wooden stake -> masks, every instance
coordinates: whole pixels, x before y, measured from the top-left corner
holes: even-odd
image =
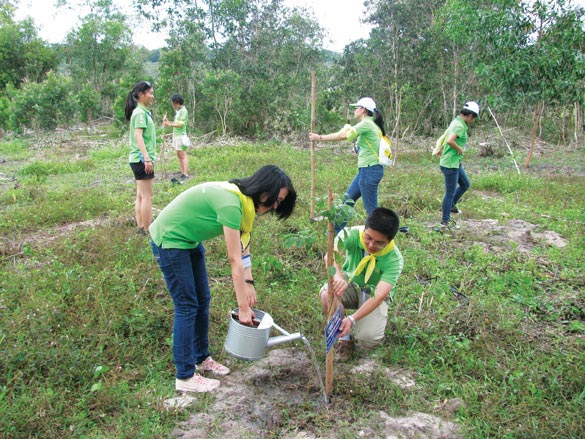
[[[311,191],[310,214],[310,220],[312,223],[315,219],[315,209],[314,205],[315,201],[315,156],[314,154],[315,150],[314,141],[310,141],[311,159]],[[311,73],[311,124],[310,131],[314,133],[315,127],[315,116],[316,94],[315,90],[316,86],[316,78],[314,69]]]
[[[166,143],[167,133],[165,133],[165,128],[164,123],[161,128],[162,134],[162,142],[160,150],[160,158],[159,162],[161,166],[162,174],[163,179],[166,180],[167,179],[166,152]],[[163,120],[167,118],[167,114],[165,113],[163,117]]]
[[[499,131],[506,145],[515,165],[518,175],[520,175],[520,170],[515,158],[512,150],[503,134],[502,130],[499,125],[497,120],[490,107],[488,105],[488,110],[490,114],[494,120]]]
[[[338,300],[334,297],[333,290],[333,279],[329,273],[329,269],[333,266],[333,262],[335,257],[334,252],[334,225],[332,221],[328,221],[327,246],[327,258],[326,267],[328,282],[328,309],[326,321],[329,321],[337,306]],[[325,391],[328,399],[331,395],[333,383],[333,367],[334,349],[332,349],[327,353],[326,360],[326,368]],[[333,196],[332,191],[328,187],[328,209],[330,212],[332,208]]]

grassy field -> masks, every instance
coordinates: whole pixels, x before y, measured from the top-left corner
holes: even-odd
[[[385,345],[374,352],[381,364],[397,365],[416,374],[417,386],[408,392],[374,376],[365,384],[349,379],[335,381],[334,393],[340,404],[331,412],[314,413],[315,407],[274,408],[288,411],[286,429],[299,425],[317,435],[341,417],[347,419],[382,408],[395,414],[413,410],[430,413],[443,401],[458,398],[464,402],[450,417],[461,426],[463,435],[470,438],[579,438],[585,435],[585,300],[584,295],[585,149],[542,146],[530,169],[518,176],[508,156],[480,158],[472,148],[464,160],[472,186],[461,203],[461,229],[448,236],[429,231],[439,219],[443,182],[437,164],[425,149],[433,140],[410,145],[399,155],[396,167],[387,171],[381,187],[380,204],[395,209],[411,231],[396,238],[406,263],[393,297]],[[0,438],[164,438],[190,412],[164,410],[162,402],[174,394],[174,368],[171,351],[172,304],[145,237],[138,235],[133,224],[134,181],[127,163],[126,139],[104,129],[94,136],[82,133],[10,139],[0,142]],[[269,217],[257,220],[253,241],[254,269],[260,308],[270,312],[276,322],[293,322],[290,331],[302,330],[321,353],[322,323],[317,293],[326,276],[322,259],[326,246],[325,223],[310,223],[310,153],[308,148],[272,143],[242,143],[191,149],[189,156],[194,177],[181,187],[159,177],[155,184],[155,214],[186,187],[202,182],[249,175],[263,164],[279,164],[292,178],[300,197],[294,217],[283,223]],[[212,293],[211,321],[212,354],[221,359],[228,312],[236,305],[222,239],[206,243]],[[355,173],[355,157],[340,145],[316,151],[317,196],[324,196],[328,187],[340,195]],[[503,237],[494,224],[512,231],[519,220],[533,226],[529,250]],[[567,245],[555,247],[537,238],[546,232],[557,232]],[[292,247],[286,245],[292,234],[307,245]],[[205,411],[212,395],[201,399],[196,410]],[[165,171],[179,171],[175,157],[168,162]],[[277,429],[260,437],[279,438],[281,430]]]

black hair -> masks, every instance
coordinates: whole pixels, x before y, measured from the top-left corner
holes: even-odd
[[[148,90],[152,88],[151,83],[144,81],[142,81],[135,84],[131,92],[129,92],[126,99],[125,114],[127,120],[130,120],[133,112],[137,105],[139,93],[144,93]]]
[[[179,105],[183,105],[184,104],[184,100],[182,96],[179,94],[175,94],[170,97],[171,102],[181,104]]]
[[[373,117],[374,117],[374,121],[378,126],[382,132],[382,135],[385,136],[385,132],[384,123],[383,117],[380,111],[377,108],[373,110],[375,111],[370,111],[366,109],[367,113],[368,116]]]
[[[283,188],[288,188],[288,195],[278,206],[274,211],[279,219],[286,219],[291,215],[296,203],[297,194],[289,177],[278,167],[274,165],[265,165],[256,171],[252,176],[241,178],[233,178],[228,182],[236,184],[242,193],[253,199],[255,208],[257,208],[261,205],[267,206],[274,205],[278,200],[279,191]],[[259,200],[264,196],[268,197],[263,203]]]
[[[374,230],[384,235],[390,240],[394,239],[399,229],[399,217],[395,212],[387,208],[379,207],[373,210],[368,216],[365,223],[365,228]]]
[[[473,118],[477,118],[479,116],[476,113],[468,109],[464,109],[466,108],[462,109],[460,113],[465,116],[471,115],[475,117]]]

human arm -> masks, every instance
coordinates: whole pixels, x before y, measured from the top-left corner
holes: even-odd
[[[179,120],[180,121],[175,121],[173,122],[169,121],[165,118],[164,120],[163,118],[163,125],[166,126],[176,128],[181,128],[185,125],[185,121]]]
[[[394,286],[384,281],[379,281],[374,292],[374,296],[365,301],[359,309],[352,315],[344,318],[340,327],[338,337],[343,337],[349,333],[356,322],[370,314],[372,312],[386,300],[393,287]]]
[[[463,155],[464,151],[456,142],[457,137],[458,137],[456,133],[450,133],[448,136],[447,141],[446,143],[452,148],[456,150],[459,155]]]
[[[325,134],[309,133],[309,140],[314,141],[342,141],[348,139],[351,131],[351,125],[347,124],[339,131],[335,133]]]
[[[154,173],[154,166],[152,161],[146,149],[144,140],[143,135],[144,128],[135,128],[134,133],[135,139],[138,147],[144,159],[145,167],[145,173],[150,174]]]
[[[165,116],[163,120],[163,125],[168,126],[175,128],[182,128],[186,125],[187,113],[187,112],[184,107],[182,107],[176,112],[175,117],[173,122],[167,120],[166,115]]]
[[[256,294],[254,285],[245,283],[245,274],[249,274],[252,280],[250,271],[244,269],[242,261],[242,255],[239,230],[233,229],[225,226],[223,227],[228,256],[231,268],[232,280],[235,292],[239,310],[239,320],[242,324],[251,325],[254,314],[251,308],[254,304],[256,300]]]
[[[255,285],[252,273],[251,264],[251,257],[250,250],[249,246],[242,251],[241,258],[244,271],[244,281],[247,287],[248,301],[250,307],[254,306],[257,300],[257,294],[255,289]]]
[[[342,141],[347,139],[348,135],[349,134],[345,131],[340,131],[340,132],[328,134],[320,135],[322,134],[313,133],[309,133],[309,139],[312,141]]]

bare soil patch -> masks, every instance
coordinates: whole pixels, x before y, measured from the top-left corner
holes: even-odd
[[[308,354],[299,348],[269,350],[266,357],[246,367],[236,368],[229,376],[222,378],[222,386],[214,392],[215,400],[206,413],[194,413],[172,432],[172,437],[184,439],[208,439],[217,438],[228,439],[265,438],[274,437],[274,431],[284,431],[280,437],[287,439],[318,439],[342,437],[364,437],[386,439],[410,438],[425,439],[437,438],[452,439],[460,438],[457,425],[453,422],[434,415],[422,413],[407,413],[402,416],[393,416],[385,412],[385,406],[373,411],[366,417],[336,425],[336,401],[325,404],[317,373]],[[408,390],[416,385],[413,376],[404,370],[387,368],[370,359],[363,359],[349,369],[349,373],[367,377],[376,369],[398,386]],[[307,406],[313,411],[319,412],[326,425],[335,425],[335,427],[322,427],[306,422],[307,426],[289,425],[286,415],[297,410],[307,410]],[[200,399],[208,396],[185,394],[165,401],[164,405],[169,410],[183,408],[187,410]],[[442,405],[436,409],[448,414],[449,408],[460,404]],[[335,379],[342,379],[343,372]]]
[[[514,219],[501,223],[494,219],[487,219],[481,220],[467,219],[458,222],[467,234],[473,237],[473,244],[479,244],[487,250],[498,250],[507,247],[514,247],[519,251],[525,253],[531,253],[538,246],[550,246],[560,248],[565,247],[569,242],[556,232],[547,230],[542,231],[538,231],[539,226],[530,223],[519,219]]]

